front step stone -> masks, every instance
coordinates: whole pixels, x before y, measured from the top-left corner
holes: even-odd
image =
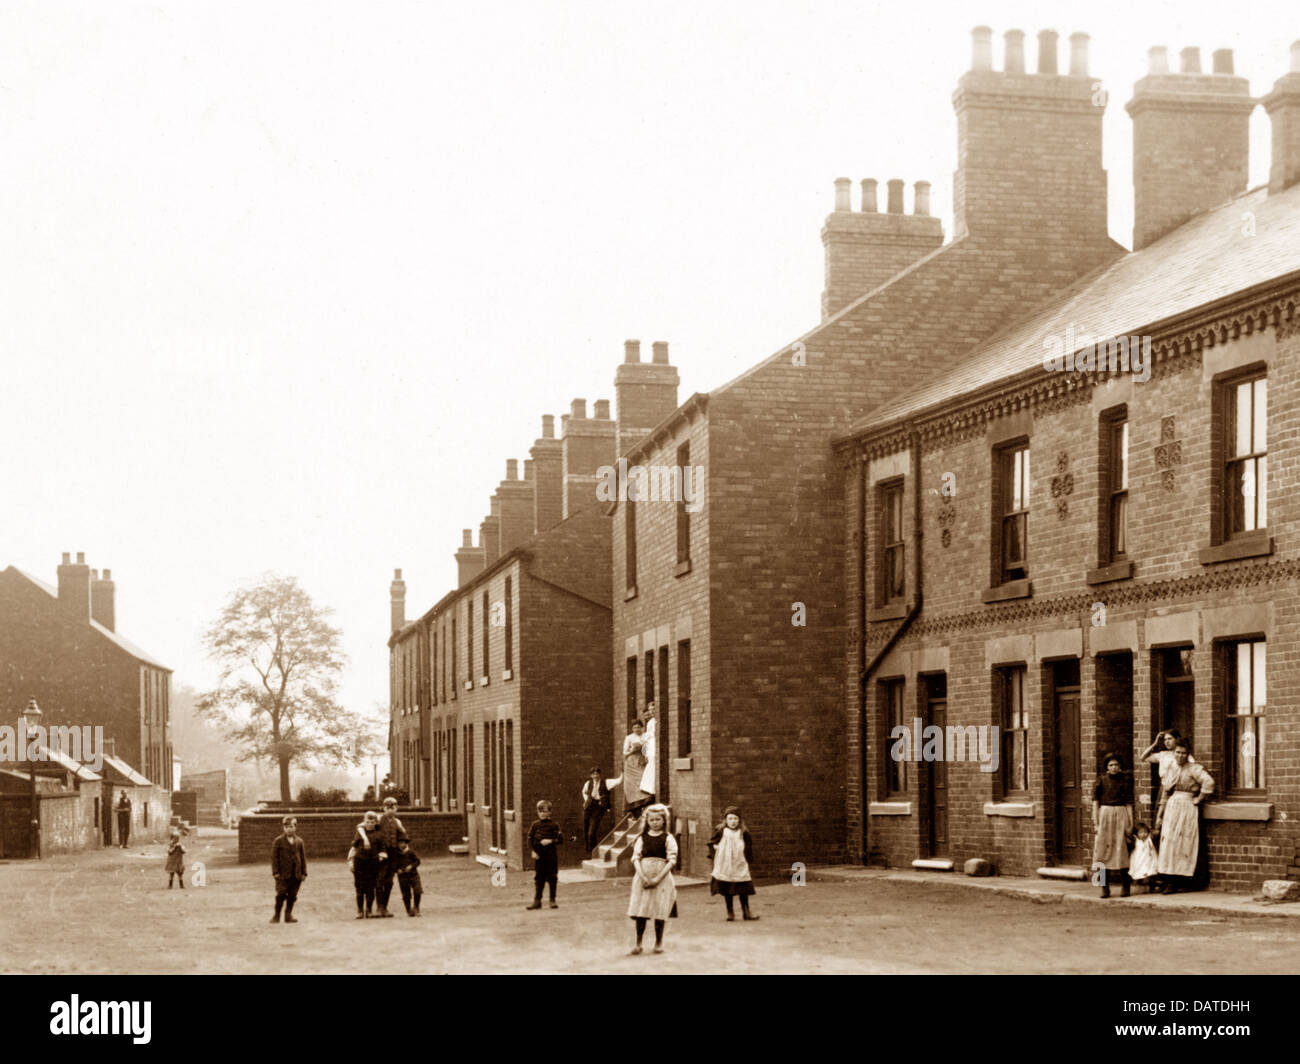
[[[951,859],[935,858],[917,859],[911,862],[912,867],[918,870],[929,871],[950,872],[954,870],[954,863]]]
[[[1045,866],[1037,869],[1037,875],[1045,879],[1080,881],[1086,881],[1088,877],[1088,870],[1082,867],[1062,866]]]

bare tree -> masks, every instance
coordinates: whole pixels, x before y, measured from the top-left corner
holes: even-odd
[[[290,767],[317,763],[356,764],[368,730],[364,720],[336,702],[337,678],[347,660],[339,645],[340,631],[326,622],[332,611],[316,605],[294,578],[270,574],[254,585],[236,591],[203,639],[211,657],[222,665],[218,687],[199,698],[198,710],[225,724],[228,738],[242,746],[241,760],[261,760],[278,766],[281,801],[291,801]]]

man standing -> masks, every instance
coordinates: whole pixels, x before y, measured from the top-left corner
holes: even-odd
[[[397,815],[397,799],[389,795],[383,802],[383,813],[380,818],[377,832],[378,844],[379,871],[376,886],[376,900],[381,918],[393,916],[388,910],[388,903],[393,887],[393,882],[400,856],[400,842],[409,841],[409,837]]]
[[[583,784],[582,793],[584,816],[584,838],[586,851],[590,857],[601,839],[601,823],[611,807],[611,796],[610,791],[621,783],[622,776],[611,779],[604,779],[602,770],[598,767],[591,769],[589,779]]]
[[[125,790],[122,790],[115,808],[117,819],[119,841],[121,848],[126,848],[128,844],[131,826],[132,804]]]
[[[298,922],[292,914],[300,885],[307,875],[305,848],[302,840],[296,835],[296,818],[287,815],[282,821],[283,833],[274,840],[272,856],[272,871],[276,887],[275,912],[270,923],[280,923],[282,907],[284,911],[284,923]]]

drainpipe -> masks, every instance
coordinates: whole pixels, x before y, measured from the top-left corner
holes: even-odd
[[[906,632],[923,607],[923,586],[921,550],[923,536],[922,521],[921,461],[919,432],[913,429],[910,434],[910,445],[912,462],[912,483],[914,506],[913,541],[914,594],[911,608],[883,646],[865,666],[865,638],[859,639],[860,683],[858,725],[860,804],[862,815],[862,844],[863,864],[867,863],[868,848],[867,725],[866,703],[869,680],[898,641]],[[864,527],[867,491],[864,477],[864,490],[860,492],[859,528]],[[865,636],[866,594],[860,595],[860,632]]]

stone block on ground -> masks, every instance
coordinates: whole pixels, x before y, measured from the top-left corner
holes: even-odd
[[[964,864],[964,871],[967,876],[992,876],[995,870],[991,862],[982,858],[970,858]]]
[[[1284,880],[1267,880],[1263,883],[1260,900],[1277,902],[1286,901],[1300,901],[1300,881]]]

